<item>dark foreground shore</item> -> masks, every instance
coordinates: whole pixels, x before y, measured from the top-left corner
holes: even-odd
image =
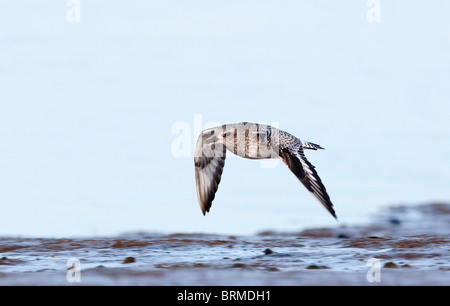
[[[0,238],[0,285],[247,285],[450,285],[450,204],[435,204],[393,207],[373,218],[373,222],[366,225],[311,229],[296,233],[266,232],[251,236],[229,236],[202,234],[132,234],[115,237],[84,239],[6,238]]]

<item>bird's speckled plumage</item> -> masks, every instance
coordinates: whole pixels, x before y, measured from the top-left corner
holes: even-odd
[[[303,149],[310,149],[315,150],[324,148],[316,144],[304,141],[288,133],[268,125],[253,123],[243,122],[223,125],[219,127],[204,130],[198,138],[194,156],[197,193],[203,214],[209,212],[221,179],[227,150],[241,157],[252,159],[260,159],[281,158],[287,166],[303,184],[336,219],[336,215],[332,203],[326,189],[312,164],[306,159]]]

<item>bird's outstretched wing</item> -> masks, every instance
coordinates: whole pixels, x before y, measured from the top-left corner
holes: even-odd
[[[203,139],[203,135],[201,134],[198,139],[195,151],[194,164],[195,162],[195,173],[197,194],[201,209],[204,215],[209,211],[213,201],[221,179],[226,156],[226,147],[222,143],[216,142],[208,144],[204,144]]]
[[[296,150],[284,149],[280,151],[280,156],[283,161],[287,166],[297,177],[303,184],[319,201],[331,214],[334,218],[338,219],[333,208],[333,205],[328,194],[327,193],[326,189],[316,171],[314,166],[307,160],[302,149],[301,148]]]

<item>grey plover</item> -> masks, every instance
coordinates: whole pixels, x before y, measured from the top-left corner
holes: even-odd
[[[324,149],[319,145],[302,140],[286,132],[265,124],[242,122],[240,123],[226,124],[219,127],[203,130],[198,139],[194,155],[195,173],[197,194],[201,209],[204,215],[209,211],[222,176],[227,150],[239,156],[250,159],[257,159],[280,158],[302,183],[329,212],[337,219],[332,203],[326,189],[312,164],[305,158],[304,149]]]

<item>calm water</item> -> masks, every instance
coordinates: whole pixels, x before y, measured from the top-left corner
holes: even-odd
[[[169,235],[145,233],[106,237],[63,239],[39,238],[0,238],[0,284],[17,284],[40,285],[50,284],[69,285],[78,284],[69,281],[78,273],[82,284],[106,285],[110,284],[137,285],[296,285],[314,284],[327,285],[345,284],[368,285],[378,284],[385,285],[448,285],[450,281],[450,268],[448,227],[450,223],[450,205],[433,204],[414,207],[394,207],[377,216],[368,224],[352,227],[313,228],[297,232],[262,232],[257,235],[241,236],[201,234],[173,234]],[[368,269],[376,267],[380,276],[379,282],[372,283],[367,280]]]
[[[213,233],[229,235],[245,235],[264,230],[300,230],[307,227],[354,224],[365,220],[382,206],[401,203],[413,204],[450,199],[448,157],[450,153],[448,116],[449,110],[450,21],[445,13],[450,10],[449,3],[435,5],[411,0],[407,5],[383,2],[381,23],[369,23],[366,18],[368,7],[363,3],[318,5],[313,1],[289,1],[283,7],[260,1],[213,4],[205,1],[181,2],[135,1],[126,7],[113,5],[106,1],[81,1],[81,22],[68,22],[65,3],[26,1],[27,5],[10,2],[1,5],[4,17],[0,19],[0,201],[0,236],[71,237],[113,235],[137,231],[167,233]],[[336,223],[283,164],[264,169],[259,162],[232,158],[227,160],[222,181],[210,215],[203,217],[196,200],[193,157],[175,157],[172,144],[180,134],[171,129],[180,122],[189,128],[185,145],[192,151],[198,131],[213,121],[219,124],[241,121],[278,123],[279,127],[299,137],[322,145],[326,151],[307,153],[307,158],[315,165],[334,202],[340,223]]]

